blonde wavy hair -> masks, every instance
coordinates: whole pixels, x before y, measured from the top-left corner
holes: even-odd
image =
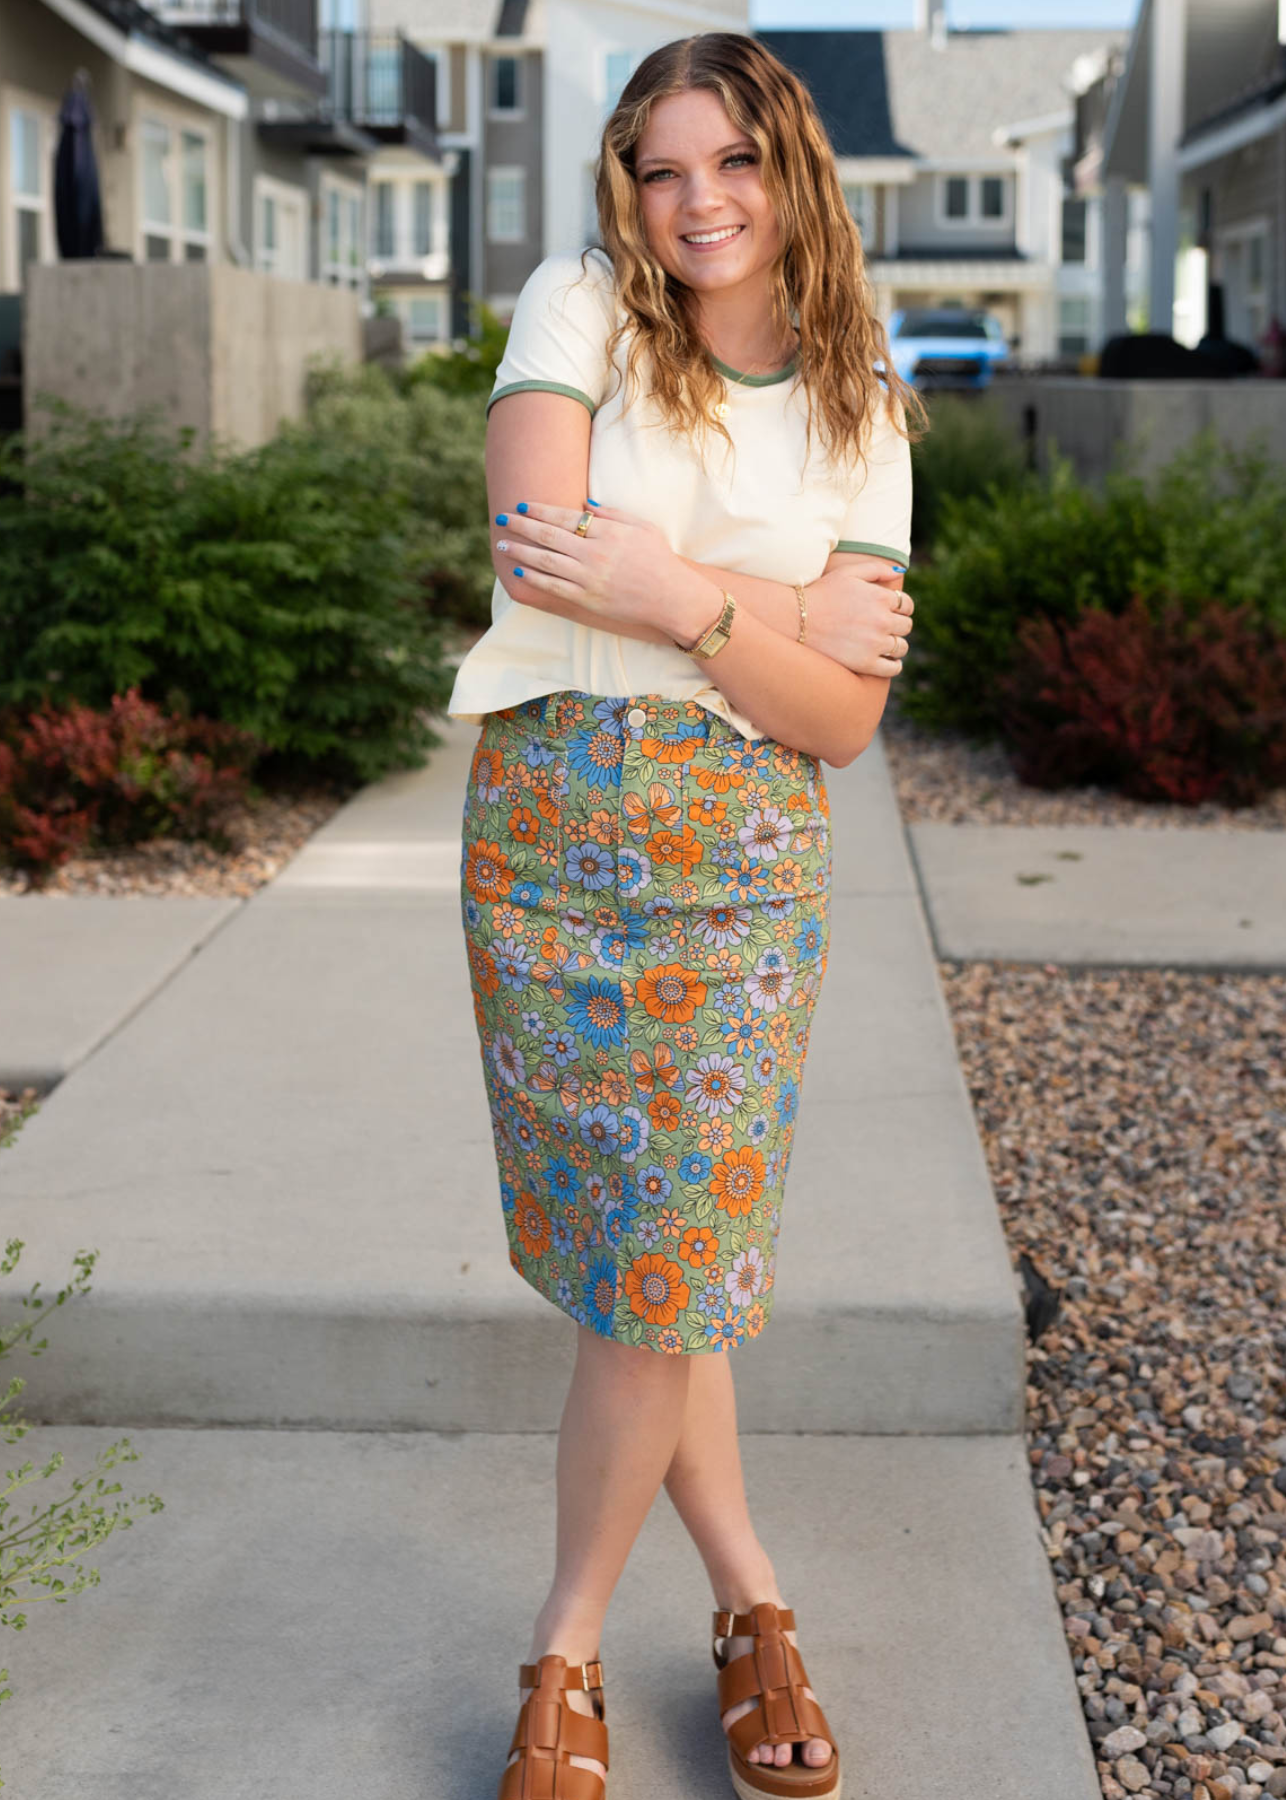
[[[757,39],[736,32],[708,32],[673,41],[650,53],[633,72],[604,127],[594,182],[602,249],[613,265],[617,294],[628,317],[608,339],[609,357],[627,332],[633,331],[627,366],[627,394],[642,388],[640,365],[646,356],[652,364],[650,393],[671,430],[702,436],[711,425],[730,443],[729,433],[713,410],[725,385],[699,333],[693,291],[664,270],[648,247],[634,165],[637,145],[657,100],[697,88],[717,94],[730,118],[758,147],[761,179],[778,221],[781,247],[771,269],[773,321],[782,335],[798,322],[797,370],[807,396],[806,456],[811,448],[814,423],[831,458],[850,467],[861,460],[868,423],[882,404],[900,434],[913,440],[922,434],[926,416],[918,395],[896,374],[866,269],[859,229],[845,204],[830,142],[805,84]]]

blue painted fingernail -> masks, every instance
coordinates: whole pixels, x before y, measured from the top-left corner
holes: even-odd
[[[906,573],[906,565],[900,565],[894,564],[892,565],[894,573]]]
[[[515,567],[513,574],[518,577],[523,577],[525,571],[520,567]]]
[[[526,513],[528,510],[528,503],[524,502],[519,502],[516,507],[516,511],[519,513]]]
[[[592,499],[587,499],[587,504],[591,506],[597,506],[600,504],[598,502]]]
[[[495,521],[498,525],[505,526],[508,522],[508,515],[504,513],[496,515]]]

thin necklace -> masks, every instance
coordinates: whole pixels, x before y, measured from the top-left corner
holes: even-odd
[[[729,409],[728,401],[724,399],[714,404],[712,410],[715,417],[721,419],[725,417]],[[754,374],[754,369],[736,373],[732,379],[732,385],[744,385],[748,377]],[[720,371],[727,386],[729,377]],[[795,354],[793,349],[791,355]],[[781,367],[785,365],[777,365]]]

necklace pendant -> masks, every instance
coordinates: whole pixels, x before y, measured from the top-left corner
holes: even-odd
[[[712,409],[714,416],[718,419],[723,419],[727,414],[729,409],[726,401],[721,401],[714,404]]]

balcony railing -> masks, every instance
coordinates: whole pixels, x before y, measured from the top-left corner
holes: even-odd
[[[320,34],[320,60],[329,80],[329,101],[333,114],[364,130],[398,141],[412,142],[429,154],[436,154],[435,63],[401,35],[335,30]]]
[[[155,9],[167,22],[184,27],[259,27],[306,50],[315,59],[318,47],[317,0],[162,0]]]

